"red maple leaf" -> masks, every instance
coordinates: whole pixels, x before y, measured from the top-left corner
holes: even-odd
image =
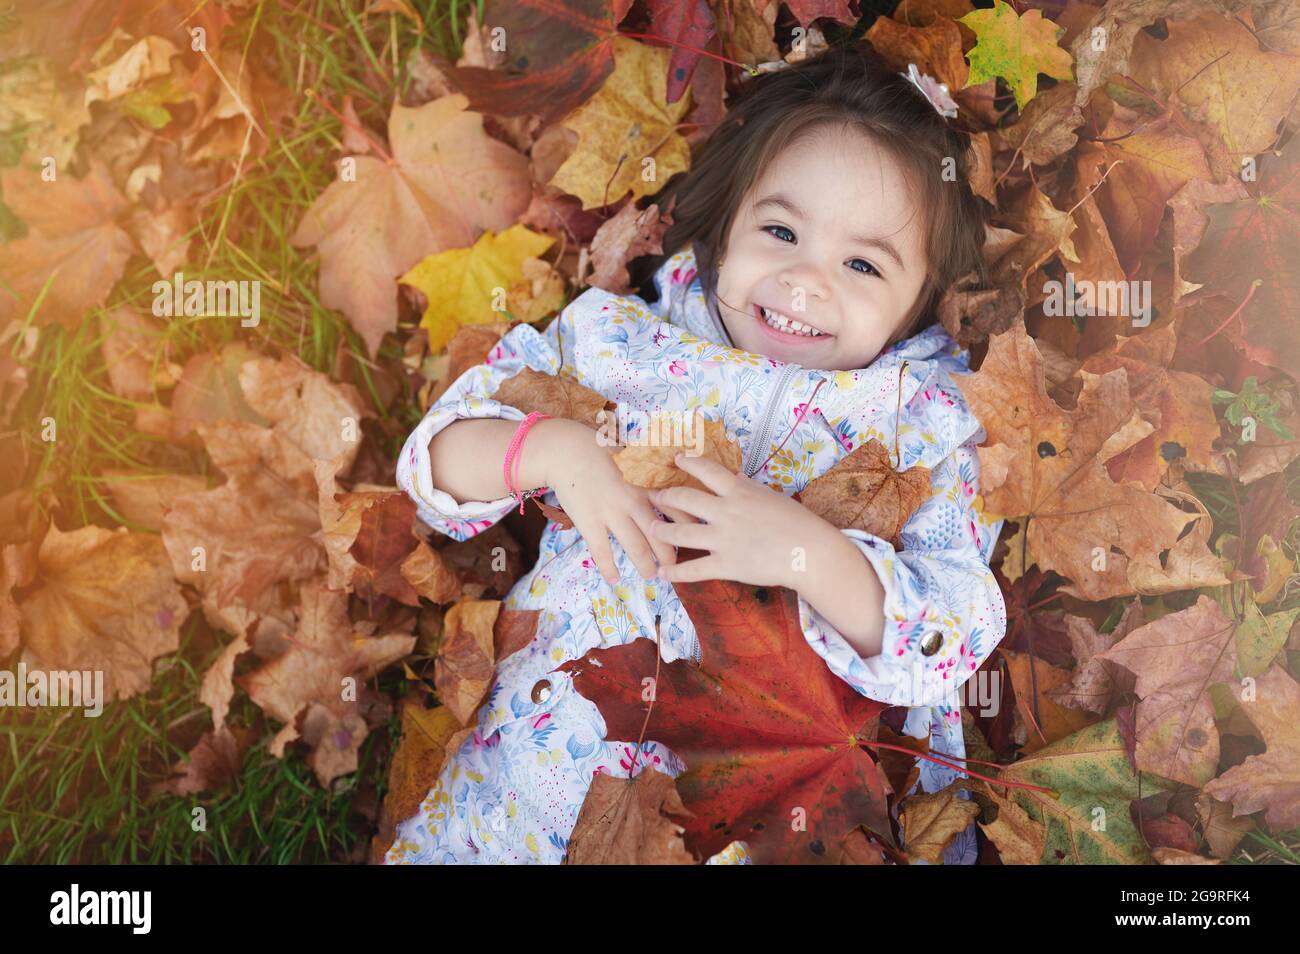
[[[502,70],[466,66],[447,69],[448,75],[477,111],[508,116],[535,113],[550,121],[556,121],[589,99],[613,70],[612,53],[617,24],[626,14],[633,0],[513,0],[509,3],[490,3],[485,16],[485,23],[502,28],[507,39],[508,59]]]
[[[796,593],[784,588],[762,588],[717,580],[674,584],[701,641],[702,663],[660,663],[657,646],[648,639],[594,651],[557,669],[574,674],[574,687],[599,707],[611,740],[650,738],[669,746],[689,767],[676,784],[691,817],[683,821],[687,847],[703,858],[713,855],[735,839],[744,839],[757,863],[839,863],[845,837],[862,824],[896,848],[885,798],[892,789],[861,742],[875,740],[884,705],[857,693],[833,673],[808,644],[800,629]],[[652,702],[643,701],[648,678],[655,682]]]

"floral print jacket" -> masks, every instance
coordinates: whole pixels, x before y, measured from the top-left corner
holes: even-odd
[[[524,368],[565,376],[639,411],[696,409],[721,422],[744,453],[744,472],[791,495],[870,438],[899,453],[896,469],[922,465],[932,470],[932,495],[912,516],[901,533],[902,550],[863,530],[844,530],[883,581],[885,626],[881,655],[864,659],[800,596],[800,619],[807,641],[836,675],[867,697],[910,708],[903,731],[930,740],[932,752],[964,757],[959,689],[1005,635],[1005,602],[988,564],[1003,521],[983,511],[976,446],[985,434],[964,400],[954,375],[969,371],[967,354],[937,325],[897,343],[862,370],[821,372],[734,348],[703,291],[691,249],[667,258],[656,274],[657,303],[590,289],[566,307],[542,334],[523,323],[502,338],[484,363],[465,372],[431,408],[405,444],[396,475],[428,526],[459,541],[480,533],[519,505],[511,498],[461,503],[432,485],[427,445],[440,429],[461,418],[523,419],[524,412],[491,399],[499,384]],[[591,650],[654,636],[658,615],[664,662],[700,656],[693,626],[669,582],[642,579],[614,537],[610,541],[622,579],[612,587],[601,577],[576,529],[545,528],[538,564],[512,587],[506,608],[541,610],[533,643],[501,661],[473,733],[447,761],[416,815],[400,824],[385,863],[561,862],[592,776],[598,772],[627,777],[635,741],[605,741],[604,719],[556,667]],[[677,776],[686,766],[665,746],[647,740],[640,761]],[[921,789],[935,792],[963,773],[919,759]],[[973,825],[946,852],[948,863],[974,862]],[[738,840],[708,863],[748,863],[747,846]],[[796,420],[820,382],[811,410]]]

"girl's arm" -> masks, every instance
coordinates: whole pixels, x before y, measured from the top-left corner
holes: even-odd
[[[848,643],[860,657],[869,658],[880,654],[884,632],[884,607],[886,594],[880,578],[870,562],[863,558],[853,540],[826,521],[818,520],[818,531],[807,536],[805,565],[794,588],[800,597]]]
[[[519,504],[507,489],[504,474],[505,454],[525,412],[492,398],[502,383],[526,368],[554,375],[561,374],[597,392],[600,384],[585,374],[586,352],[579,342],[600,340],[594,332],[605,293],[592,291],[571,302],[551,323],[543,336],[526,323],[511,330],[491,351],[487,362],[466,371],[432,407],[408,439],[397,464],[397,483],[415,501],[420,518],[435,530],[462,542],[492,526]],[[588,546],[593,564],[610,584],[633,570],[645,579],[654,578],[656,566],[676,561],[672,548],[654,538],[650,531],[657,518],[644,489],[626,484],[608,449],[598,442],[596,429],[573,420],[545,419],[531,425],[516,457],[519,492],[546,485]],[[629,560],[621,567],[614,540]]]
[[[798,502],[751,478],[735,475],[714,460],[678,455],[677,465],[708,488],[675,487],[655,492],[653,502],[678,507],[696,520],[653,527],[658,539],[707,553],[660,572],[671,583],[723,578],[757,586],[782,585],[797,592],[801,627],[806,640],[836,674],[865,696],[894,705],[913,706],[951,702],[949,695],[974,672],[1006,633],[1005,604],[988,563],[1002,520],[989,524],[976,502],[979,460],[975,450],[983,430],[976,432],[931,471],[931,496],[910,516],[899,534],[900,550],[881,537],[856,529],[839,530]]]
[[[547,485],[589,547],[593,561],[609,583],[616,583],[621,574],[608,540],[612,534],[627,554],[637,572],[646,580],[654,577],[656,564],[675,562],[675,552],[648,533],[656,518],[645,489],[627,484],[607,450],[597,442],[597,431],[571,419],[543,419],[532,425],[517,455],[516,479],[519,491]],[[458,421],[442,429],[429,443],[430,472],[433,483],[461,503],[509,493],[504,480],[504,458],[518,425],[512,421],[479,419]]]
[[[520,423],[512,419],[459,419],[438,432],[430,441],[428,448],[431,480],[434,486],[449,494],[459,503],[498,499],[511,493],[504,482],[504,458]],[[516,457],[518,490],[524,491],[547,485],[550,480],[556,458],[554,451],[570,439],[567,432],[581,424],[563,419],[547,419],[533,423]]]

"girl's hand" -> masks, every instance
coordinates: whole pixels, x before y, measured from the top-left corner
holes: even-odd
[[[651,530],[661,542],[707,551],[710,555],[660,569],[660,577],[669,581],[729,580],[759,586],[783,585],[795,590],[801,547],[805,555],[824,542],[829,525],[798,502],[750,477],[734,474],[713,460],[681,454],[675,460],[680,468],[700,480],[711,492],[680,486],[652,492],[649,499],[662,509],[668,506],[705,522],[656,523]]]
[[[620,579],[608,537],[613,534],[644,579],[650,580],[656,577],[656,558],[661,565],[674,564],[676,556],[672,546],[654,535],[651,528],[662,521],[651,507],[648,490],[627,483],[611,456],[620,446],[603,447],[597,442],[597,431],[576,421],[555,418],[534,425],[535,438],[542,438],[535,447],[525,443],[523,452],[541,453],[545,484],[554,491],[562,508],[588,545],[594,562],[607,582],[614,584]]]

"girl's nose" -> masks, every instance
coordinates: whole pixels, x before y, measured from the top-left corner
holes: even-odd
[[[802,262],[783,269],[778,279],[782,286],[789,290],[792,306],[797,310],[802,310],[800,299],[816,299],[825,303],[829,295],[828,286],[821,269],[812,263]]]

